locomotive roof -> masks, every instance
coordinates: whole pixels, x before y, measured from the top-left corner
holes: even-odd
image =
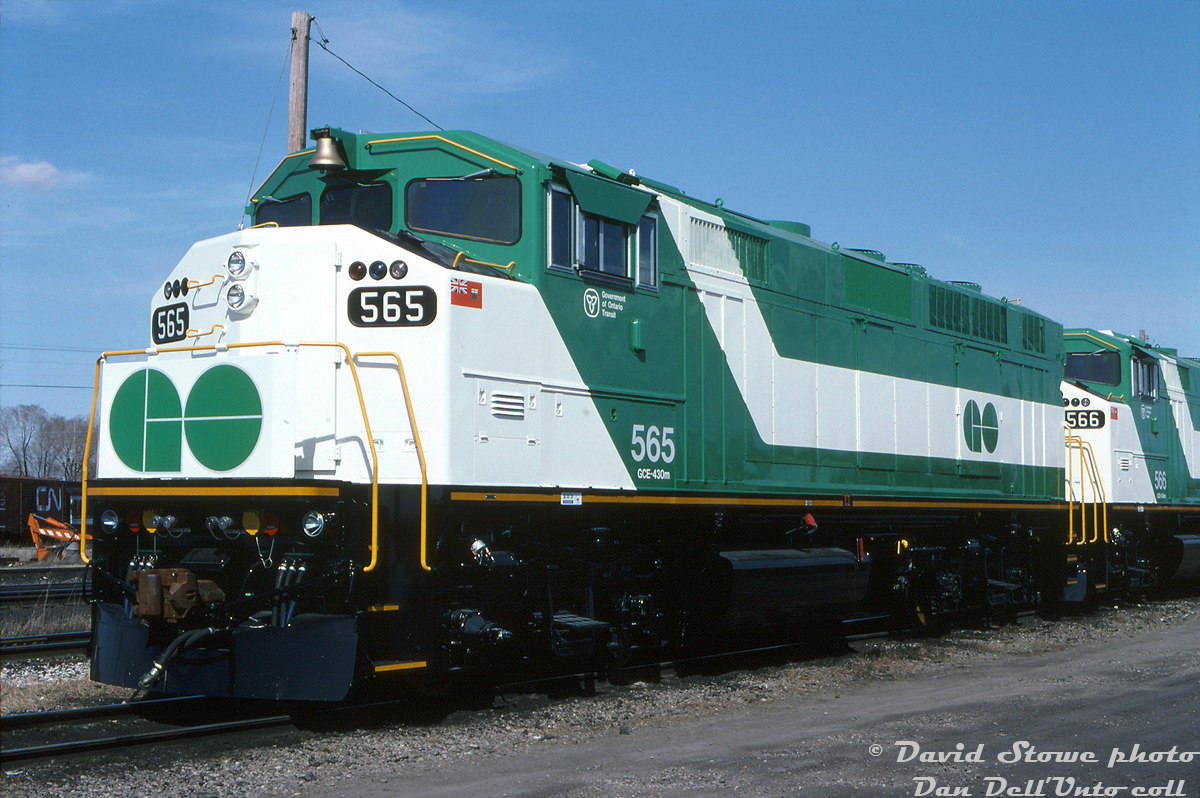
[[[674,199],[760,236],[792,241],[889,272],[906,275],[919,282],[934,285],[948,294],[967,295],[965,300],[1003,305],[1012,313],[1049,320],[1046,316],[1002,297],[993,297],[984,293],[981,286],[975,283],[934,278],[922,267],[914,264],[888,262],[883,253],[868,249],[842,248],[837,243],[827,244],[812,238],[810,226],[801,222],[760,219],[713,202],[695,198],[676,186],[622,170],[598,160],[581,164],[501,141],[467,130],[415,131],[389,133],[357,132],[329,126],[312,130],[313,138],[328,136],[338,142],[349,172],[360,172],[377,180],[397,165],[394,156],[420,149],[441,148],[458,156],[472,169],[480,166],[496,169],[498,173],[533,174],[540,183],[555,177],[570,182],[572,175],[585,175],[603,182]],[[256,204],[267,198],[291,176],[307,172],[316,176],[317,170],[308,165],[307,157],[314,153],[314,147],[287,155],[254,194],[245,212],[252,215]],[[956,325],[956,320],[948,319],[947,324]]]

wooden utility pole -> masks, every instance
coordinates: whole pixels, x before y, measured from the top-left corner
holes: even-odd
[[[305,11],[297,11],[292,13],[291,24],[291,31],[293,43],[291,58],[289,102],[288,151],[292,153],[304,149],[307,141],[307,97],[309,34],[312,17]]]

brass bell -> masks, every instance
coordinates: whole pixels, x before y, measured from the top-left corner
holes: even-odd
[[[338,145],[335,139],[329,136],[324,136],[317,139],[315,152],[309,163],[309,167],[325,171],[339,171],[345,169],[347,165],[340,153]]]

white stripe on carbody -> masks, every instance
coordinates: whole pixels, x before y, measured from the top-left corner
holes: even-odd
[[[781,357],[745,276],[731,267],[738,259],[730,246],[720,267],[688,262],[690,221],[693,216],[720,226],[721,218],[662,198],[663,215],[684,254],[689,274],[759,436],[768,444],[839,451],[999,462],[1031,466],[1062,467],[1063,435],[1058,406],[988,393]],[[969,451],[962,429],[964,407],[973,399],[981,409],[990,402],[998,412],[1000,431],[996,451]],[[712,260],[713,239],[706,239],[706,260]]]

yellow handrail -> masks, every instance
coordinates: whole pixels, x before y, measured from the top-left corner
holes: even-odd
[[[423,570],[432,571],[431,567],[427,563],[427,496],[428,492],[427,467],[404,370],[400,357],[396,352],[357,352],[354,357],[389,357],[395,359],[397,365],[405,400],[406,408],[414,438],[414,442],[420,466],[421,476],[420,552],[420,564]]]
[[[1086,332],[1064,332],[1064,337],[1082,337],[1090,339],[1103,346],[1115,351],[1119,351],[1119,347],[1113,344]]]
[[[373,145],[428,140],[436,140],[461,149],[474,155],[510,169],[516,174],[520,171],[517,167],[497,159],[436,134],[384,139],[368,141],[365,147],[369,153]]]
[[[378,459],[353,355],[345,345],[339,342],[298,342],[290,344],[283,341],[264,342],[238,343],[198,346],[105,352],[97,360],[94,384],[91,424],[95,423],[95,412],[99,389],[100,364],[110,357],[208,351],[224,351],[228,349],[249,348],[272,346],[311,346],[340,348],[345,354],[354,380],[371,456],[372,473],[371,504],[372,532],[370,549],[371,553],[370,563],[362,570],[370,573],[378,562]],[[87,461],[90,456],[91,430],[89,426],[82,472],[81,533],[81,557],[84,562],[89,562],[86,552],[87,518],[86,514],[87,498]]]
[[[463,260],[472,263],[487,266],[505,271],[511,276],[515,268],[515,261],[511,261],[506,265],[502,265],[476,259],[464,255]]]
[[[219,280],[225,280],[225,274],[214,274],[211,280],[206,283],[200,283],[197,281],[188,281],[188,289],[191,290],[212,285]]]
[[[198,329],[192,328],[188,328],[185,332],[185,337],[192,338],[196,338],[205,337],[214,333],[219,328],[224,330],[224,325],[220,324],[214,324],[208,332],[201,333]]]
[[[1098,542],[1102,534],[1107,544],[1107,506],[1106,495],[1096,462],[1093,447],[1081,437],[1068,434],[1065,439],[1067,450],[1068,474],[1067,472],[1069,531],[1068,545]],[[1074,519],[1074,467],[1076,450],[1078,454],[1080,475],[1080,494],[1079,498],[1081,525],[1078,542],[1075,540]],[[1086,486],[1091,483],[1092,509],[1091,540],[1088,540],[1087,507],[1087,493]]]
[[[511,276],[515,268],[515,261],[511,261],[506,265],[501,265],[473,258],[466,255],[463,251],[458,251],[451,268],[457,271],[459,262],[462,261],[490,267],[506,271]]]

